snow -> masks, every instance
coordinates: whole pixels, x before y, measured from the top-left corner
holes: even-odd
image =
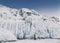
[[[13,42],[5,42],[8,43],[60,43],[60,40],[54,39],[47,39],[35,40],[29,40],[25,39],[27,40],[20,40]]]
[[[60,33],[59,35],[60,31],[60,20],[59,19],[55,17],[51,17],[43,16],[36,11],[31,9],[26,8],[18,9],[11,8],[0,5],[0,27],[4,29],[5,31],[5,29],[11,32],[19,39],[26,39],[24,38],[29,39],[33,39],[34,38],[34,34],[35,34],[37,39],[48,38],[60,38]]]
[[[14,36],[14,34],[9,31],[5,29],[5,30],[2,28],[0,28],[0,41],[8,41],[17,40],[16,36]]]

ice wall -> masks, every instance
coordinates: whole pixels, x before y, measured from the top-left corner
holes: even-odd
[[[16,10],[18,9],[14,9],[7,7],[3,7],[5,6],[1,7],[0,5],[0,27],[4,29],[5,30],[6,29],[11,32],[19,39],[27,38],[28,39],[33,39],[34,38],[34,34],[37,39],[40,38],[38,39],[43,38],[60,38],[60,33],[59,35],[60,31],[60,20],[59,19],[55,17],[51,17],[43,16],[36,11],[32,9],[23,8],[21,9]]]

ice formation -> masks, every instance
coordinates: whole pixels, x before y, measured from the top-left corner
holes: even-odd
[[[4,30],[7,29],[7,30],[12,32],[17,38],[21,39],[25,38],[29,39],[34,38],[34,34],[35,34],[37,39],[40,38],[38,39],[43,38],[60,38],[60,33],[59,35],[60,31],[60,20],[59,19],[55,17],[51,17],[43,16],[36,11],[32,9],[23,8],[21,9],[15,9],[4,6],[0,5],[0,27],[4,29]]]
[[[0,28],[0,42],[3,41],[12,41],[17,40],[16,36],[14,36],[14,34],[6,29],[5,30],[2,28]]]

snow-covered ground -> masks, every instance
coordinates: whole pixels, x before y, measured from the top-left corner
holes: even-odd
[[[8,43],[60,43],[60,39],[41,39],[39,40],[18,40],[14,42],[5,42]]]

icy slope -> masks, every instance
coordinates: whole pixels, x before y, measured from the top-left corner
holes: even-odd
[[[5,29],[5,30],[2,28],[0,28],[0,41],[10,41],[14,40],[12,41],[17,40],[16,36],[13,35],[13,33]]]
[[[34,34],[37,39],[40,38],[38,39],[43,38],[60,38],[60,33],[59,35],[60,31],[60,20],[58,18],[54,17],[43,16],[36,11],[32,9],[23,8],[21,9],[15,9],[4,6],[1,5],[0,8],[0,27],[8,30],[14,33],[15,36],[16,34],[16,37],[20,39],[27,38],[27,39],[34,38]]]

